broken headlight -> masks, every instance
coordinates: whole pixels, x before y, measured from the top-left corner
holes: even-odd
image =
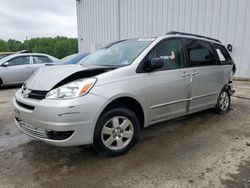
[[[78,97],[82,96],[88,93],[92,87],[93,87],[96,82],[96,78],[89,78],[85,79],[82,79],[76,80],[59,87],[54,89],[47,93],[46,98],[49,99],[66,99]]]

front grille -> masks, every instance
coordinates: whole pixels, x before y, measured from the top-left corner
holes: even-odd
[[[20,102],[16,100],[16,103],[20,106],[27,109],[32,110],[36,109],[35,108],[34,106],[31,106]]]
[[[65,140],[72,136],[74,132],[75,131],[55,131],[49,130],[42,128],[38,128],[23,122],[19,118],[15,117],[16,121],[18,124],[21,130],[25,132],[27,134],[31,136],[33,136],[37,138],[47,139],[54,140]]]
[[[45,98],[48,92],[49,91],[44,91],[34,90],[30,90],[32,91],[28,94],[28,98],[34,99],[41,100]]]

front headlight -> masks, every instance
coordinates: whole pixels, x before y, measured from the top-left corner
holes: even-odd
[[[85,78],[87,79],[82,79],[76,80],[54,89],[47,93],[46,98],[49,99],[65,99],[79,97],[84,95],[87,94],[94,85],[96,82],[96,78]]]

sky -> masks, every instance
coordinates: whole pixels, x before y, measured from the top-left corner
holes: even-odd
[[[76,5],[76,0],[0,0],[0,39],[6,40],[10,39],[14,39],[22,41],[26,39],[37,37],[53,37],[60,36],[73,37],[77,37]]]

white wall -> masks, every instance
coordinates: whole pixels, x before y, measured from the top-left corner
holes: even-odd
[[[233,51],[232,55],[237,65],[237,77],[250,78],[250,0],[80,0],[77,4],[79,47],[79,52],[92,51],[109,42],[126,38],[163,35],[167,32],[173,30],[195,33],[217,38],[225,44],[231,43],[233,46]]]

